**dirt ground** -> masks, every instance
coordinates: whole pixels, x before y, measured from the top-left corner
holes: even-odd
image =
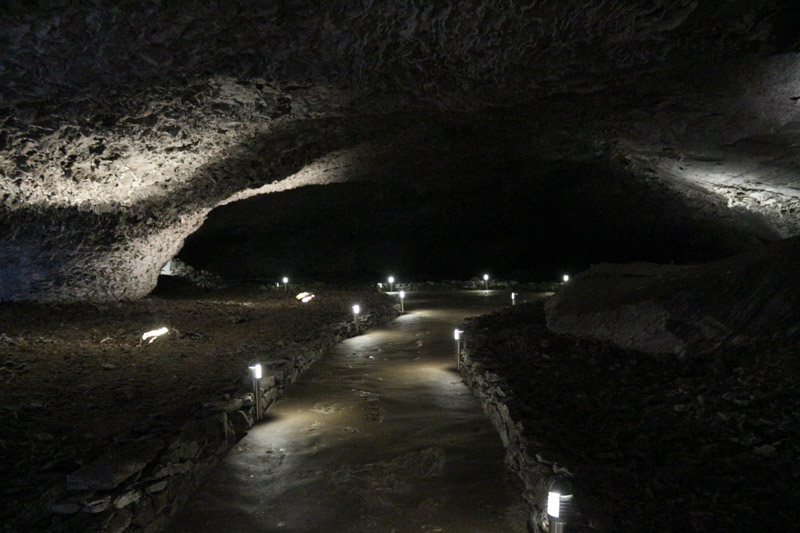
[[[553,334],[546,329],[542,302],[512,307],[471,321],[468,329],[479,345],[472,350],[489,371],[505,379],[513,391],[511,396],[530,448],[540,462],[565,470],[572,476],[578,513],[568,528],[573,532],[610,531],[695,532],[797,531],[800,516],[797,505],[800,486],[800,364],[797,347],[765,343],[758,351],[727,352],[686,360],[673,357],[658,360],[638,352],[620,350],[608,344]]]
[[[352,320],[351,304],[360,303],[363,315],[382,306],[394,305],[389,297],[369,291],[313,287],[316,298],[306,305],[293,298],[299,287],[289,293],[247,284],[213,292],[174,284],[140,301],[104,305],[82,304],[0,304],[0,453],[4,459],[0,463],[0,522],[9,531],[15,515],[72,471],[100,454],[111,442],[181,426],[206,401],[220,399],[242,388],[250,360],[265,360],[296,343],[317,339],[325,326]],[[141,341],[142,333],[165,326],[171,331],[151,343]]]

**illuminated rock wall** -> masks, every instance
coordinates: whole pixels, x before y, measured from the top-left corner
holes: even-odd
[[[419,132],[452,119],[447,115],[503,108],[509,132],[523,123],[525,134],[514,141],[519,149],[550,159],[581,160],[599,155],[627,161],[635,172],[682,184],[690,198],[698,187],[724,197],[732,208],[766,217],[782,237],[798,233],[797,156],[800,61],[791,1],[752,5],[731,0],[713,5],[679,0],[635,2],[438,2],[419,6],[406,1],[266,2],[247,0],[185,4],[152,0],[109,5],[60,1],[36,3],[9,0],[0,9],[0,251],[0,300],[108,300],[140,297],[153,288],[158,271],[215,205],[260,192],[275,192],[304,185],[381,177],[383,162],[396,160]],[[424,172],[406,177],[410,181],[436,179]]]

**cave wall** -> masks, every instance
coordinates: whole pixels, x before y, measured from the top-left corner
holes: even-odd
[[[175,254],[215,206],[260,193],[273,193],[307,185],[392,178],[429,143],[447,146],[469,129],[501,137],[515,152],[546,160],[619,162],[635,174],[682,192],[690,205],[717,205],[699,200],[718,196],[731,210],[725,217],[749,213],[781,238],[800,233],[797,154],[800,74],[798,19],[791,1],[692,3],[684,0],[531,2],[446,1],[422,6],[403,1],[265,2],[250,0],[184,3],[156,0],[103,3],[56,0],[33,2],[8,0],[0,11],[0,300],[108,300],[143,297],[153,287],[160,266]],[[409,182],[439,179],[420,165],[403,176]]]

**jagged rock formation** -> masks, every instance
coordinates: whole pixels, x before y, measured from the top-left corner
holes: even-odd
[[[701,265],[679,266],[639,263],[624,265],[601,264],[583,273],[562,287],[546,304],[548,328],[555,332],[609,341],[621,347],[659,355],[673,354],[681,356],[713,351],[723,346],[729,349],[745,347],[768,351],[775,347],[794,345],[800,338],[800,327],[797,323],[797,310],[800,306],[800,238],[795,237],[749,253]]]
[[[511,153],[552,161],[588,161],[603,168],[612,160],[632,174],[664,182],[703,209],[715,195],[728,205],[730,217],[753,228],[752,238],[786,237],[800,232],[797,145],[800,140],[800,59],[795,5],[787,0],[749,4],[730,0],[714,3],[680,0],[532,2],[445,1],[422,5],[404,1],[266,2],[247,0],[185,4],[155,0],[109,4],[60,1],[34,3],[10,0],[0,10],[0,300],[109,300],[141,297],[154,287],[159,271],[215,206],[257,194],[343,181],[396,179],[409,157],[417,162],[401,179],[414,182],[437,179],[427,169],[467,126],[475,131],[507,131],[502,147]],[[419,143],[430,140],[441,149],[415,159]],[[488,136],[489,153],[500,143]]]

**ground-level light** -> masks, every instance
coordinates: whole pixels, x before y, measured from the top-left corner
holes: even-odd
[[[163,327],[158,329],[145,332],[142,336],[142,341],[148,340],[148,343],[152,343],[156,338],[165,334],[169,331],[167,327]]]
[[[512,292],[511,295],[512,306],[516,304],[516,297],[518,293],[514,292]]]
[[[550,533],[563,533],[565,526],[570,514],[573,494],[572,487],[568,480],[562,477],[558,477],[551,484],[548,492],[547,513],[550,526]]]
[[[400,310],[401,314],[404,313],[404,304],[405,292],[406,291],[403,290],[399,291],[400,305]]]
[[[285,291],[288,291],[288,285],[289,279],[288,277],[284,277],[283,276],[282,281],[284,285]]]
[[[297,294],[295,298],[303,303],[307,303],[311,301],[316,296],[312,293],[308,292],[302,292],[298,294]]]
[[[389,290],[390,292],[393,291],[393,285],[395,281],[395,279],[393,276],[389,276],[387,280],[389,284]]]
[[[352,312],[353,310],[355,329],[356,333],[360,332],[359,331],[359,325],[358,316],[360,313],[360,304],[356,304],[352,306]]]
[[[261,415],[261,392],[260,381],[263,375],[261,363],[255,363],[249,366],[253,390],[254,399],[255,419],[260,421]]]
[[[460,370],[461,362],[461,334],[464,331],[455,328],[454,333],[454,338],[456,345],[457,369]]]
[[[488,290],[488,284],[489,276],[488,274],[484,274],[483,277],[484,285],[484,289],[487,290]]]

